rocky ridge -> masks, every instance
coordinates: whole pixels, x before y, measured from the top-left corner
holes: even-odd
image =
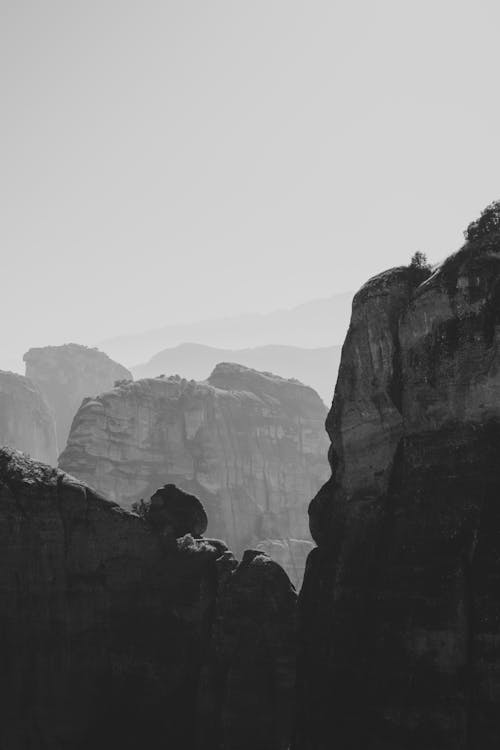
[[[369,747],[374,749],[493,750],[500,741],[498,705],[500,664],[498,582],[500,575],[499,505],[500,477],[500,233],[495,231],[469,242],[422,283],[417,283],[411,268],[397,268],[371,279],[354,298],[351,324],[343,349],[333,404],[327,420],[332,476],[310,505],[310,528],[318,547],[309,556],[300,602],[299,692],[295,750],[323,750],[334,741],[338,750]]]
[[[53,416],[42,394],[32,381],[25,377],[11,372],[0,371],[0,446],[7,446],[21,450],[31,455],[34,459],[53,464],[57,463],[57,448],[55,424]]]
[[[218,348],[192,343],[184,343],[177,346],[160,351],[147,362],[130,368],[135,380],[156,377],[162,373],[170,375],[180,372],[186,379],[204,380],[219,362],[235,362],[258,371],[270,371],[284,378],[294,377],[315,390],[326,404],[330,404],[340,359],[341,345],[315,348],[279,345],[269,345],[244,349],[230,349]]]
[[[187,381],[178,377],[147,379],[123,384],[83,403],[74,420],[66,449],[60,457],[60,467],[91,485],[105,496],[128,508],[140,499],[149,497],[157,486],[169,481],[202,498],[209,518],[208,534],[225,540],[237,554],[266,540],[309,539],[306,509],[307,499],[315,494],[328,474],[324,428],[326,409],[316,392],[300,383],[226,362],[217,366],[206,382]],[[296,563],[286,556],[288,545],[279,559],[297,584]]]
[[[104,499],[80,481],[12,450],[0,449],[0,652],[3,717],[0,727],[0,746],[6,750],[79,749],[183,747],[187,750],[250,750],[263,738],[262,750],[281,750],[290,744],[290,691],[294,681],[294,590],[282,569],[261,552],[248,552],[239,564],[223,542],[202,538],[199,534],[207,519],[198,500],[169,486],[160,490],[152,501],[150,518],[141,518]],[[250,727],[243,706],[251,696],[265,695]]]

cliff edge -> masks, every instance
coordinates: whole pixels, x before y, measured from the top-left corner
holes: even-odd
[[[338,750],[416,748],[486,750],[500,743],[500,663],[498,582],[500,570],[500,234],[496,227],[469,241],[421,283],[417,283],[411,268],[395,268],[370,280],[355,297],[332,407],[327,420],[332,476],[310,505],[310,528],[318,547],[309,555],[300,601],[299,699],[295,750],[322,750],[334,741]]]

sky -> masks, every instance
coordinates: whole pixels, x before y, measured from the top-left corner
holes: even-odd
[[[498,94],[500,4],[483,0],[243,0],[0,0],[0,191],[1,327],[0,366],[7,370],[28,347],[75,341],[91,345],[115,334],[138,332],[168,324],[255,311],[265,312],[358,288],[368,277],[388,267],[405,263],[419,249],[436,263],[461,244],[463,229],[488,203],[500,197],[500,101]]]

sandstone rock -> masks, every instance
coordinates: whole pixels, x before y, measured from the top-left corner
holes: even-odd
[[[225,540],[236,553],[267,539],[309,539],[306,509],[307,500],[314,495],[328,475],[324,429],[325,408],[317,393],[300,383],[232,364],[220,364],[205,383],[182,380],[178,377],[147,379],[122,385],[83,404],[74,420],[67,447],[60,458],[60,466],[127,508],[140,499],[149,497],[157,487],[170,482],[202,498],[209,519],[208,534]]]
[[[89,487],[60,471],[35,462],[16,451],[0,449],[0,694],[2,698],[1,750],[49,749],[84,750],[183,748],[193,750],[198,744],[200,724],[196,697],[200,692],[200,670],[216,647],[211,644],[211,630],[217,622],[217,646],[227,654],[225,665],[231,674],[236,671],[241,684],[233,685],[230,706],[243,704],[245,688],[255,683],[252,656],[255,652],[236,596],[233,610],[224,594],[227,588],[224,569],[238,565],[224,543],[194,537],[189,533],[175,540],[165,538],[153,524],[96,495]],[[264,564],[236,588],[241,600],[251,599],[259,589],[265,601],[278,603],[276,613],[269,604],[257,619],[266,638],[287,665],[294,663],[289,636],[289,620],[293,620],[294,595],[286,597],[287,617],[283,617],[284,590],[292,588],[284,572],[275,565],[271,573]],[[283,680],[272,710],[254,717],[255,733],[262,734],[270,721],[276,728],[280,749],[291,731],[286,719],[290,691]],[[178,520],[172,502],[167,504],[173,527],[183,528],[184,510]],[[219,693],[205,694],[207,705],[220,705]],[[233,712],[232,731],[238,733],[238,722],[245,717]],[[233,651],[231,637],[242,646]]]
[[[55,416],[59,454],[64,449],[73,419],[83,399],[94,396],[114,386],[115,381],[133,379],[128,370],[98,350],[75,344],[67,344],[62,346],[52,346],[30,349],[24,356],[26,367],[26,374],[39,388],[44,395]]]
[[[310,526],[318,546],[309,557],[300,599],[299,705],[295,750],[321,750],[334,744],[337,749],[491,750],[500,743],[500,660],[498,583],[500,564],[500,235],[495,233],[467,245],[415,289],[409,269],[395,269],[371,280],[354,298],[351,323],[344,347],[333,405],[327,421],[332,477],[310,504]]]
[[[219,585],[216,603],[216,616],[212,632],[211,647],[201,680],[199,698],[198,750],[256,750],[288,750],[291,736],[293,700],[295,681],[295,617],[296,595],[290,581],[280,566],[259,550],[246,550],[239,565],[223,557],[217,561],[219,572]]]
[[[29,454],[35,459],[55,465],[57,461],[57,450],[55,426],[54,418],[43,396],[34,383],[27,378],[11,372],[0,371],[0,446],[7,446],[21,450]]]

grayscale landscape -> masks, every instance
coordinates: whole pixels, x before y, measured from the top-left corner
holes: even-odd
[[[0,46],[2,103],[0,368],[0,750],[498,750],[500,743],[500,209],[497,157],[500,6],[486,0],[434,3],[271,0],[205,2],[0,0]]]

